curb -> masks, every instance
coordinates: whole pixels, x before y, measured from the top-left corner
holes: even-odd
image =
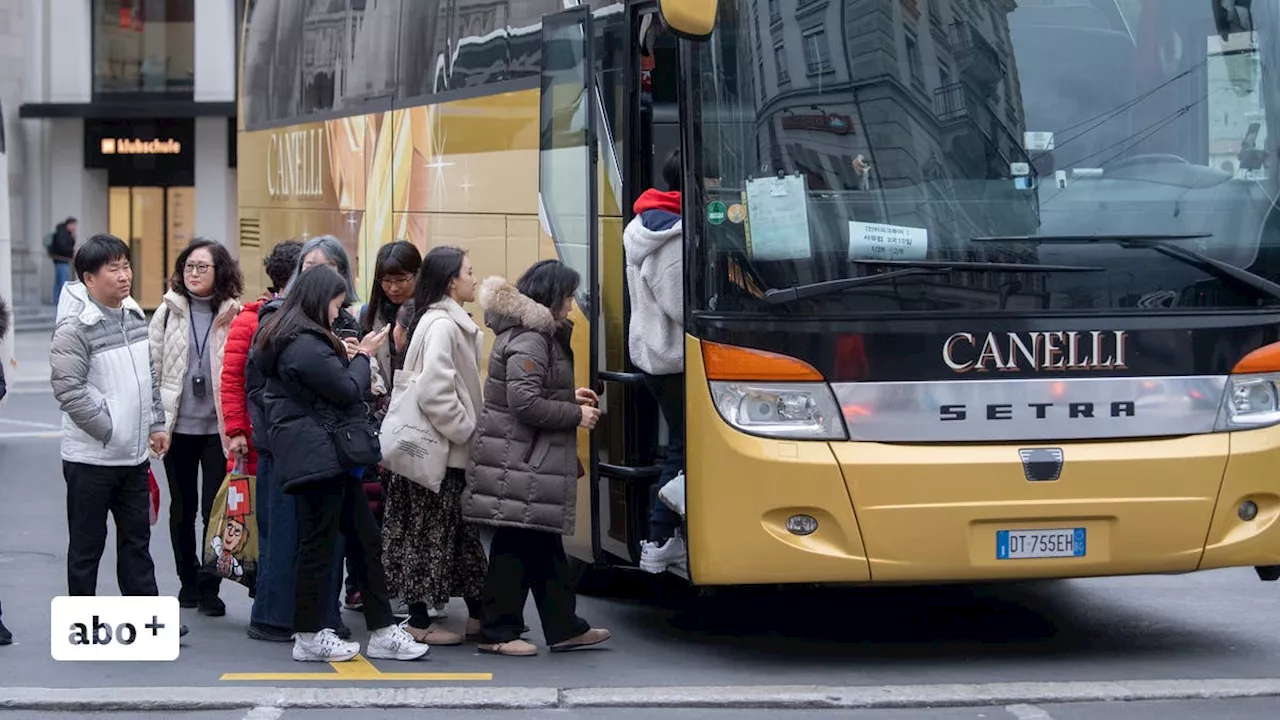
[[[290,708],[412,708],[505,710],[520,709],[615,708],[854,709],[888,709],[1005,706],[1015,704],[1060,704],[1090,702],[1227,699],[1280,697],[1280,679],[1223,679],[1215,680],[1148,680],[1107,682],[956,684],[834,687],[812,686],[649,687],[564,689],[531,687],[343,688],[264,688],[238,687],[235,693],[227,693],[227,687],[0,688],[0,709],[79,711],[182,711],[250,709],[261,707]]]

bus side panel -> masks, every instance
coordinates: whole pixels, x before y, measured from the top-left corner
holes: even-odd
[[[1201,569],[1244,566],[1280,565],[1280,490],[1280,426],[1230,434],[1231,452],[1209,533]],[[1242,520],[1238,510],[1245,501],[1251,501],[1257,505],[1257,515],[1251,520]]]
[[[988,444],[948,445],[906,445],[863,442],[834,443],[866,538],[872,576],[876,582],[953,581],[1190,572],[1198,566],[1230,446],[1226,435],[1211,434],[1170,439],[1114,442],[1077,442],[1057,444],[1065,457],[1058,480],[1029,482],[1018,451],[1026,445]],[[998,559],[999,531],[1069,530],[1084,529],[1085,556]]]
[[[723,422],[712,402],[698,339],[686,337],[687,482],[686,497],[691,581],[699,585],[866,582],[870,577],[859,528],[841,472],[828,443],[783,441],[747,436]],[[794,514],[807,514],[818,520],[818,530],[807,536],[792,535],[785,528],[786,520]]]

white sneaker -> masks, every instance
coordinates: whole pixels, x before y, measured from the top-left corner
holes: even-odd
[[[366,653],[369,658],[388,659],[407,661],[416,660],[427,656],[431,650],[427,644],[417,642],[400,625],[396,624],[375,631],[371,634]]]
[[[338,637],[334,630],[326,628],[314,634],[304,633],[298,633],[294,635],[295,642],[292,653],[294,661],[327,662],[339,662],[348,661],[355,657],[360,651],[359,643],[344,641]]]
[[[687,553],[685,543],[678,533],[661,546],[651,541],[642,541],[641,545],[642,553],[639,565],[642,570],[655,574],[664,572],[671,566],[678,566],[686,563]]]

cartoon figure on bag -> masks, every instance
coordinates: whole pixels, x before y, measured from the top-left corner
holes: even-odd
[[[248,540],[248,530],[246,521],[251,505],[249,498],[249,479],[230,480],[226,501],[226,518],[219,535],[215,536],[210,543],[216,557],[216,568],[219,575],[226,578],[241,578],[244,574],[244,566],[236,554],[244,551]]]

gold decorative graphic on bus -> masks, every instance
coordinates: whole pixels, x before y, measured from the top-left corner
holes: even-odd
[[[266,159],[267,185],[268,193],[272,199],[292,198],[323,198],[324,186],[326,138],[324,127],[316,128],[275,133],[271,135]]]
[[[952,335],[943,344],[942,357],[945,364],[957,373],[998,371],[1005,372],[1063,370],[1127,370],[1127,331],[1034,331],[1024,332],[987,333],[983,336],[963,331]]]

